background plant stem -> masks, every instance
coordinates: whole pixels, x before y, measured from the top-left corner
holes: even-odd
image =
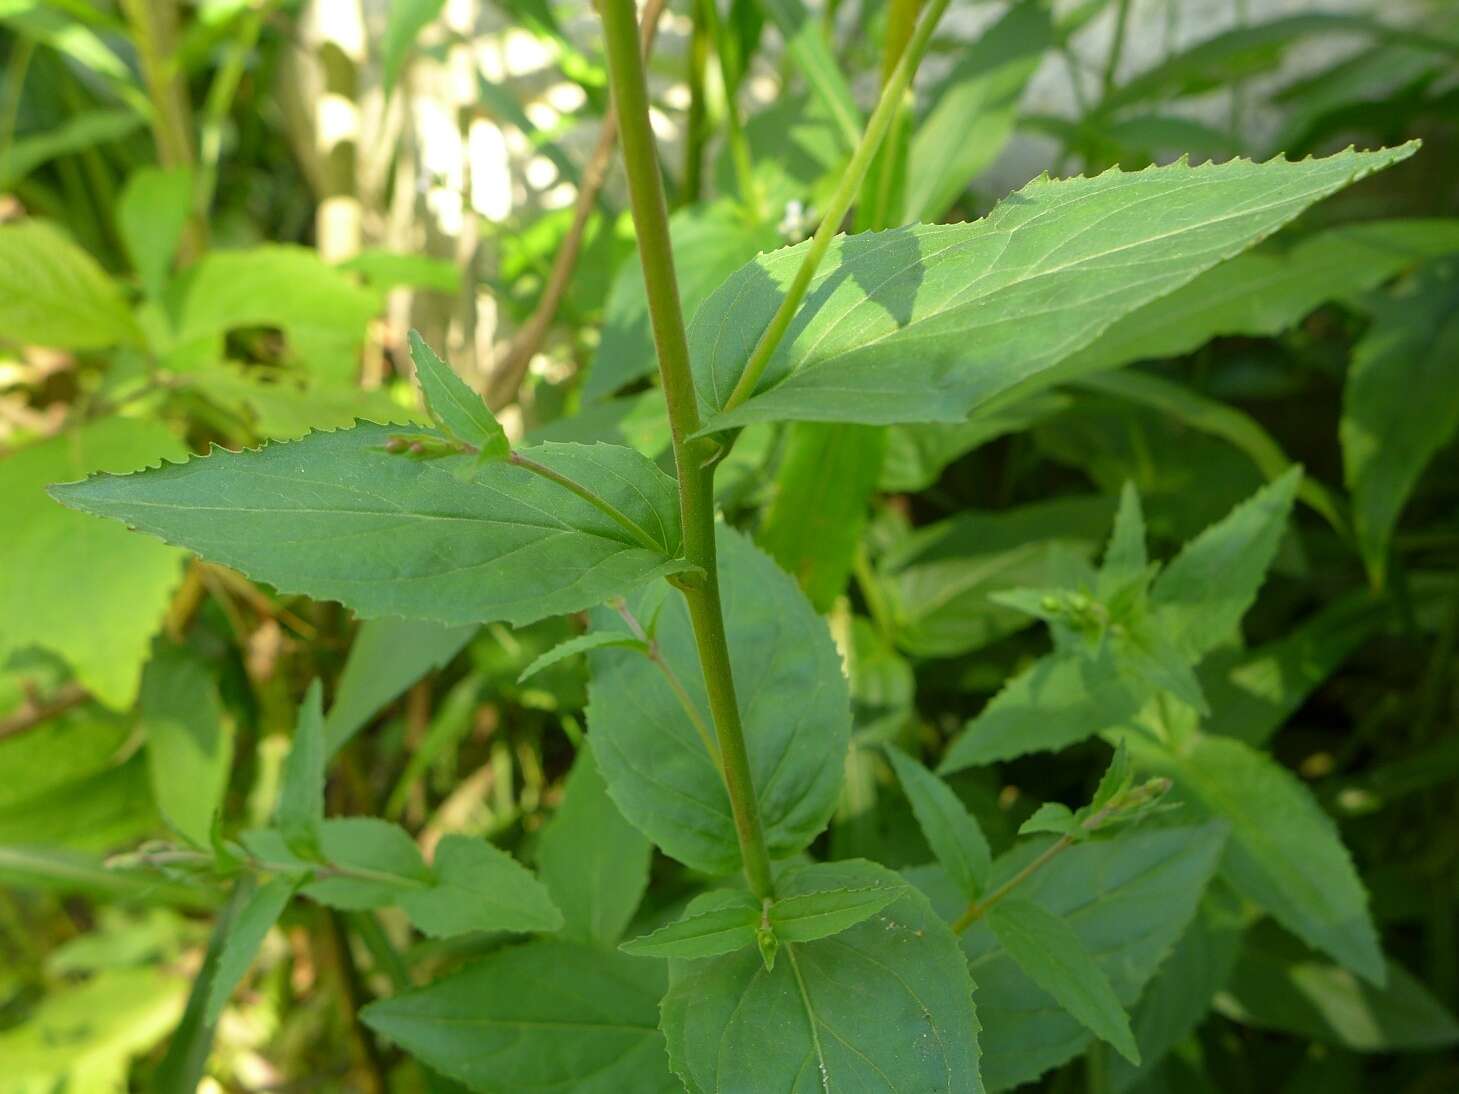
[[[601,6],[613,96],[619,119],[620,137],[663,387],[669,414],[678,479],[686,558],[704,571],[702,582],[681,587],[689,610],[723,762],[723,769],[746,876],[751,890],[759,899],[773,895],[773,884],[735,691],[718,585],[712,467],[704,467],[708,446],[688,440],[699,429],[699,415],[673,262],[661,176],[648,111],[648,100],[632,0],[602,0]]]
[[[195,169],[196,165],[189,100],[177,59],[177,17],[176,0],[123,0],[123,8],[136,45],[151,108],[150,120],[159,161],[163,167]],[[184,266],[200,256],[206,244],[206,224],[195,207],[190,214],[187,227],[180,245],[180,260]]]

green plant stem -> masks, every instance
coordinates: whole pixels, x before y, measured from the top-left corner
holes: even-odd
[[[897,64],[914,34],[921,0],[889,0],[881,74],[882,86],[889,82]]]
[[[723,407],[726,412],[737,407],[750,398],[804,299],[813,278],[840,226],[862,186],[869,168],[893,120],[902,107],[902,101],[935,29],[948,4],[948,0],[931,0],[925,13],[883,87],[880,98],[849,164],[842,177],[802,262],[777,310],[753,350],[742,374]]]
[[[316,879],[345,878],[395,885],[407,889],[429,888],[432,883],[382,871],[302,860],[297,863],[278,863],[258,858],[245,852],[241,847],[231,845],[230,849],[245,866],[257,872],[286,875],[298,874],[302,871],[310,871]],[[117,856],[116,863],[132,859],[154,866],[183,865],[212,865],[215,861],[214,855],[203,852],[180,849],[152,852],[140,852],[135,855]]]
[[[754,177],[751,154],[737,100],[740,83],[740,74],[731,55],[731,46],[720,19],[716,0],[698,0],[705,24],[714,43],[725,97],[726,138],[742,202],[756,223],[762,222],[765,215],[761,194]]]
[[[224,60],[211,83],[204,103],[200,137],[198,177],[195,181],[196,207],[205,211],[211,207],[216,186],[224,125],[246,67],[248,58],[257,42],[271,0],[241,16],[239,29],[230,43]]]
[[[35,47],[32,38],[18,37],[12,46],[8,67],[3,80],[3,90],[0,94],[0,165],[7,157],[13,141],[26,78]]]
[[[352,953],[342,912],[321,907],[319,941],[336,979],[336,996],[343,1021],[350,1032],[357,1057],[359,1083],[365,1094],[384,1094],[388,1085],[380,1048],[375,1039],[373,1031],[360,1020],[359,1011],[367,1000],[363,982]]]
[[[1033,860],[985,897],[971,901],[960,917],[951,924],[954,933],[962,933],[976,922],[991,908],[1069,847],[1077,840],[1074,835],[1066,834],[1058,839]],[[1088,817],[1080,826],[1085,833],[1095,832],[1107,819],[1128,805],[1128,795],[1118,795],[1102,808]]]
[[[178,70],[177,39],[177,0],[122,0],[122,7],[134,41],[148,92],[150,120],[159,161],[163,167],[195,169],[195,160],[188,99]],[[195,207],[191,212],[180,248],[184,266],[201,255],[206,239],[206,225]]]
[[[708,28],[703,17],[703,4],[693,6],[692,27],[687,57],[687,83],[690,99],[686,122],[685,161],[682,185],[678,205],[689,205],[700,201],[703,188],[703,168],[707,134],[706,74],[709,56],[709,41]]]
[[[376,969],[386,975],[397,992],[407,990],[414,986],[408,964],[388,936],[380,922],[376,910],[365,910],[348,915],[348,925],[359,938],[374,959]]]
[[[748,884],[756,898],[773,897],[773,882],[733,680],[718,585],[712,466],[704,465],[715,446],[689,441],[699,427],[699,416],[673,262],[660,172],[648,111],[648,98],[638,41],[633,0],[601,0],[601,8],[613,96],[618,112],[622,147],[664,393],[668,409],[679,487],[685,557],[702,570],[702,579],[680,584],[688,607],[723,762],[724,776]]]
[[[1022,869],[982,899],[971,901],[959,918],[952,923],[952,930],[956,933],[962,933],[980,919],[986,912],[1049,862],[1060,854],[1075,842],[1074,837],[1066,835],[1061,837]]]
[[[1102,92],[1106,99],[1114,88],[1126,38],[1130,5],[1130,0],[1118,0],[1113,35],[1102,78]]]

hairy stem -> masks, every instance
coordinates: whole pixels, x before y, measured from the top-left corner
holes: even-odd
[[[903,97],[928,46],[936,26],[947,7],[949,0],[931,0],[923,17],[884,85],[879,100],[802,262],[777,310],[753,350],[742,374],[724,405],[724,411],[732,410],[750,398],[804,299],[817,269],[861,188],[873,160],[902,104]]]
[[[703,466],[710,447],[689,441],[700,422],[671,250],[660,170],[648,112],[648,97],[637,39],[633,0],[602,0],[601,5],[613,95],[619,118],[621,141],[663,387],[669,414],[678,479],[686,559],[704,571],[700,582],[681,586],[690,615],[723,762],[723,771],[749,888],[759,898],[773,896],[772,876],[734,686],[718,585],[712,466]]]

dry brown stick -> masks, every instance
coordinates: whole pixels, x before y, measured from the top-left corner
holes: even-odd
[[[515,400],[533,357],[537,354],[561,304],[580,254],[588,221],[610,168],[617,139],[617,117],[611,105],[604,118],[597,142],[582,176],[574,208],[572,223],[555,258],[548,280],[534,312],[511,340],[500,366],[494,370],[487,392],[487,401],[492,410],[499,410]],[[643,11],[641,44],[646,57],[651,50],[665,0],[648,0]]]
[[[91,697],[86,689],[73,680],[59,686],[50,698],[44,700],[29,694],[19,709],[0,720],[0,740],[22,733],[47,720],[87,701]]]

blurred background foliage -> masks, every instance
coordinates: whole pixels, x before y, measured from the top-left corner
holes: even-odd
[[[304,685],[326,680],[331,739],[347,741],[330,781],[331,811],[401,819],[428,849],[447,831],[487,834],[530,858],[583,732],[584,670],[568,660],[521,684],[521,670],[581,622],[455,630],[383,620],[360,626],[337,606],[282,597],[229,571],[50,502],[45,484],[418,411],[403,335],[418,326],[522,437],[619,440],[661,458],[668,443],[611,124],[595,15],[578,0],[0,0],[0,1092],[161,1090],[201,1068],[207,1090],[452,1089],[371,1038],[352,1015],[369,997],[477,954],[494,940],[422,941],[392,917],[294,908],[209,1045],[186,1001],[224,895],[147,863],[154,849],[266,819]],[[1459,9],[1441,0],[1323,6],[1262,0],[1019,0],[953,4],[907,116],[855,213],[857,229],[976,217],[1027,178],[1204,158],[1293,156],[1424,138],[1421,155],[1330,202],[1172,307],[1170,328],[1112,332],[1088,351],[1145,365],[1059,388],[963,426],[747,429],[719,481],[723,508],[795,575],[830,621],[852,679],[858,743],[896,740],[932,756],[1047,639],[989,594],[1044,581],[1061,557],[1096,553],[1124,482],[1138,485],[1156,546],[1168,552],[1296,460],[1309,474],[1302,513],[1237,647],[1202,663],[1216,732],[1267,743],[1342,827],[1397,965],[1389,989],[1376,991],[1267,923],[1242,932],[1212,904],[1207,952],[1180,951],[1199,1007],[1165,1055],[1137,1074],[1092,1056],[1043,1079],[1044,1090],[1454,1091],[1459,990],[1459,478]],[[805,236],[874,94],[892,0],[650,1],[651,73],[686,311],[754,254]],[[952,781],[999,847],[1043,801],[1083,802],[1104,763],[1095,744],[961,772]],[[842,808],[821,850],[911,865],[929,854],[877,753],[853,750]],[[650,906],[669,908],[689,884],[682,866],[656,859]]]

